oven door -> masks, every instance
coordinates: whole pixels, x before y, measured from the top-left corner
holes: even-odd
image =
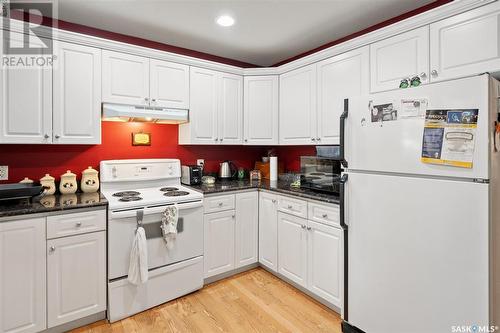
[[[168,247],[162,236],[161,227],[161,216],[167,205],[144,208],[143,226],[146,233],[148,253],[148,266],[149,270],[203,255],[203,212],[202,201],[177,204],[179,211],[178,232],[172,246]],[[123,278],[128,275],[130,253],[137,226],[137,209],[130,210],[111,211],[109,215],[108,230],[108,280]]]

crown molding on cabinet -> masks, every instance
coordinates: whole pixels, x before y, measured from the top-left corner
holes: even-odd
[[[259,68],[243,68],[164,51],[134,45],[70,31],[41,26],[37,27],[41,37],[46,37],[61,41],[90,46],[120,52],[199,67],[229,73],[247,76],[264,75],[278,75],[325,59],[384,39],[470,10],[499,0],[456,0],[447,4],[368,33],[315,53],[277,67]],[[7,19],[10,23],[10,30],[23,33],[24,22],[11,19],[1,18],[3,30],[7,30]]]

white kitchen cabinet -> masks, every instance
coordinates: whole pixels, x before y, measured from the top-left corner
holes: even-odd
[[[81,235],[60,238],[47,241],[47,308],[48,328],[53,327],[106,310],[106,232],[95,232]]]
[[[0,332],[5,333],[25,333],[38,332],[46,329],[46,263],[45,240],[45,218],[34,218],[0,223]]]
[[[267,192],[259,192],[259,229],[258,231],[259,235],[258,239],[259,245],[259,262],[267,268],[276,272],[278,269],[278,257],[277,253],[278,249],[278,233],[277,226],[278,212],[277,208],[278,200],[278,196]]]
[[[184,124],[179,125],[179,144],[241,144],[243,141],[243,81],[242,76],[224,73],[216,71],[193,67],[190,68],[190,115],[189,122]]]
[[[301,286],[307,288],[307,220],[299,217],[280,212],[279,211],[278,216],[278,272],[287,278]]]
[[[279,143],[283,145],[315,144],[316,132],[316,107],[317,99],[316,92],[317,84],[316,80],[317,72],[316,64],[312,64],[280,75],[279,124]]]
[[[342,255],[343,251],[342,246],[342,229],[308,221],[308,251],[307,267],[308,275],[308,289],[317,295],[340,308],[342,307],[342,300],[341,296],[342,286],[342,274],[343,260]]]
[[[235,266],[235,210],[230,210],[217,213],[204,214],[204,274],[205,278],[233,270]]]
[[[369,47],[365,46],[322,61],[317,64],[317,89],[318,93],[317,112],[317,128],[316,143],[321,144],[339,144],[340,128],[339,129],[340,116],[344,109],[344,99],[360,96],[368,93],[369,79]]]
[[[500,17],[500,2],[495,2],[470,11],[439,21],[430,25],[430,60],[431,78],[432,82],[467,76],[487,72],[500,72],[500,66]]]
[[[101,50],[96,48],[63,42],[55,42],[56,49],[57,65],[54,69],[53,94],[53,143],[64,144],[101,144]]]
[[[258,234],[259,212],[259,204],[258,199],[259,193],[256,191],[250,191],[236,194],[236,217],[235,240],[235,268],[243,267],[244,266],[258,262]]]
[[[183,109],[189,109],[189,66],[154,59],[150,59],[150,91],[151,105],[159,107]]]
[[[150,79],[149,58],[106,50],[102,50],[102,96],[103,102],[120,104],[143,105],[149,105],[150,87]]]
[[[219,99],[220,97],[218,117],[218,137],[221,144],[241,144],[243,139],[243,80],[242,76],[233,74],[221,73],[219,80],[220,84]]]
[[[244,126],[244,144],[253,145],[277,145],[279,141],[278,131],[279,129],[279,110],[278,106],[279,94],[279,77],[274,74],[269,76],[246,76],[244,79],[244,109],[243,107],[244,118],[243,122]]]
[[[1,94],[0,109],[0,143],[52,143],[52,68],[35,66],[30,68],[21,68],[0,66],[0,90]],[[8,37],[6,31],[0,29],[0,37],[4,37],[12,46],[21,45],[26,35],[15,32],[10,32]],[[44,42],[49,43],[46,39],[30,38],[30,44],[42,47]],[[0,43],[0,54],[4,54],[3,43]],[[39,55],[44,54],[40,51]]]
[[[429,69],[429,26],[423,26],[423,27],[406,32],[377,42],[370,45],[370,77],[371,83],[370,90],[372,93],[386,90],[398,89],[402,79],[412,78],[418,75],[421,79],[422,84],[428,83]]]

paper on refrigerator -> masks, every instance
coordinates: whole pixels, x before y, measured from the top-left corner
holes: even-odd
[[[453,110],[426,110],[422,147],[421,161],[427,163],[445,165],[468,168],[472,168],[476,136],[478,113],[478,109],[457,109]]]

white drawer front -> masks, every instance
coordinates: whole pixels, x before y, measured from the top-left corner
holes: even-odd
[[[204,202],[204,213],[210,213],[222,211],[235,209],[235,198],[234,194],[230,195],[226,195],[209,197],[205,197]]]
[[[47,217],[47,239],[63,237],[73,235],[98,231],[106,230],[106,210],[102,209],[100,210],[58,215]]]
[[[334,204],[330,205],[326,205],[317,203],[313,203],[309,202],[308,209],[308,219],[312,221],[333,226],[339,227],[340,225],[339,206]]]
[[[301,217],[306,218],[307,218],[307,201],[289,198],[289,197],[280,196],[279,201],[278,210],[287,213]]]

